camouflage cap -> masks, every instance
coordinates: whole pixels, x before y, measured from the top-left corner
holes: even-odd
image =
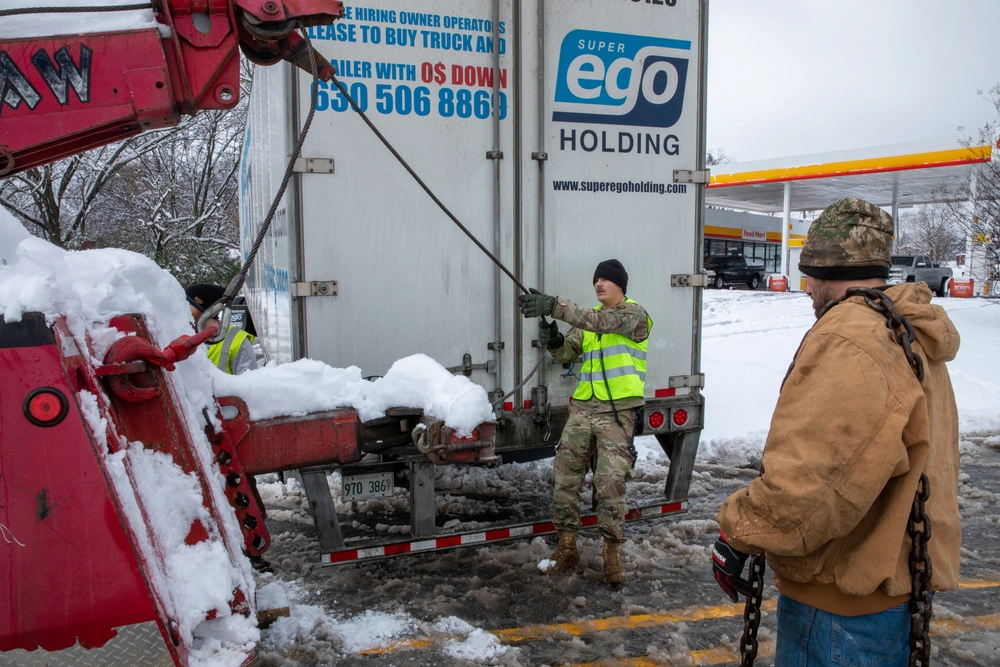
[[[830,280],[856,280],[872,278],[888,278],[891,261],[891,246],[894,229],[892,217],[878,206],[857,198],[845,198],[829,206],[811,225],[800,256],[799,267],[801,272],[811,277]]]

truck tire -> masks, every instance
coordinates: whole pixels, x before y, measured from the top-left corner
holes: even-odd
[[[948,279],[944,277],[941,281],[939,288],[936,293],[938,297],[942,298],[947,296],[947,283]]]
[[[753,274],[750,278],[747,284],[751,290],[756,290],[760,283],[760,276],[757,274]]]
[[[722,275],[717,275],[714,280],[713,284],[716,289],[723,289],[724,285],[724,281]]]

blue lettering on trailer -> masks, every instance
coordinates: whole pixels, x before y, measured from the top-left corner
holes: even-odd
[[[561,46],[553,115],[553,122],[582,122],[667,128],[679,121],[683,107],[685,84],[691,49],[691,41],[584,30],[575,30],[566,35]]]

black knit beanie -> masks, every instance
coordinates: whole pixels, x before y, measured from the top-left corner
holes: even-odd
[[[222,299],[225,293],[225,288],[219,285],[209,284],[194,284],[187,287],[185,291],[188,303],[202,312]]]
[[[623,293],[627,292],[628,275],[621,262],[616,259],[610,259],[600,262],[594,272],[593,283],[602,278],[610,281],[616,284],[622,289]]]

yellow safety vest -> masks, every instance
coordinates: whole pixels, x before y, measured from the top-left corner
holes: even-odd
[[[230,327],[225,338],[221,341],[210,346],[207,352],[209,358],[219,369],[228,374],[232,374],[231,363],[237,354],[242,344],[246,342],[252,343],[255,337],[236,327]]]
[[[574,400],[588,400],[594,397],[604,401],[644,396],[644,382],[645,378],[648,341],[649,337],[638,343],[621,334],[599,334],[584,330],[582,342],[582,352],[583,366],[579,375],[580,381],[573,395]],[[652,320],[647,316],[648,333],[652,331]],[[626,303],[637,303],[630,299],[626,299]],[[598,305],[594,310],[600,310],[602,306]]]

